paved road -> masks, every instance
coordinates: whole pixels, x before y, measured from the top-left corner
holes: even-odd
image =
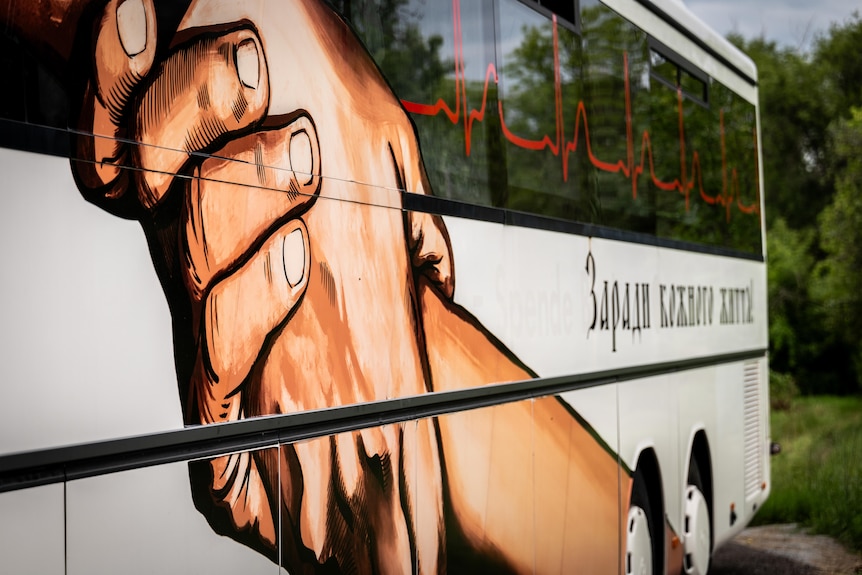
[[[749,527],[732,541],[718,550],[714,555],[710,571],[711,575],[764,575],[769,574],[806,575],[862,575],[862,556],[852,553],[830,537],[812,534],[794,524]]]
[[[815,568],[782,556],[750,547],[734,542],[729,542],[715,553],[709,573],[713,575],[820,575],[821,571]]]

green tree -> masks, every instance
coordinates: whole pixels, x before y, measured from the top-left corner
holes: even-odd
[[[813,285],[813,296],[822,309],[826,327],[845,351],[843,362],[846,371],[852,373],[842,387],[847,391],[857,391],[862,389],[862,344],[859,337],[862,328],[862,250],[862,161],[859,152],[862,147],[862,108],[851,108],[850,119],[840,119],[832,125],[831,130],[836,168],[835,193],[833,201],[819,216],[820,245],[827,256],[815,267],[817,280]]]
[[[830,118],[850,118],[852,107],[862,104],[862,58],[860,58],[860,47],[862,47],[862,18],[857,10],[842,24],[833,23],[828,34],[817,39],[815,45],[813,63],[822,73],[824,89],[819,91],[831,109]]]
[[[862,206],[861,197],[862,167],[856,157],[862,143],[858,113],[851,108],[862,105],[862,62],[857,54],[862,41],[862,21],[857,12],[842,24],[832,24],[827,34],[817,39],[812,54],[780,47],[762,38],[747,40],[735,36],[730,39],[753,58],[758,67],[764,182],[767,205],[771,364],[774,370],[795,376],[803,393],[843,393],[859,391],[862,378],[862,346],[857,335],[862,323],[862,299],[857,293],[862,275]]]
[[[820,87],[824,85],[823,70],[812,64],[807,56],[791,49],[780,48],[774,43],[761,38],[746,41],[737,35],[729,39],[750,56],[758,66],[761,113],[761,141],[768,228],[778,218],[784,219],[791,228],[799,230],[816,224],[817,216],[831,199],[832,189],[825,177],[828,153],[828,127],[832,110]]]
[[[784,373],[793,373],[800,369],[807,358],[806,342],[798,327],[805,324],[810,306],[809,285],[815,261],[812,251],[815,239],[813,230],[795,231],[781,218],[777,218],[769,231],[768,240],[768,267],[769,331],[772,369]]]

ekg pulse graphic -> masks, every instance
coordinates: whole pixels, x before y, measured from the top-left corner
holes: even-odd
[[[582,99],[578,102],[571,139],[565,139],[566,123],[563,104],[558,41],[558,24],[555,16],[552,21],[553,41],[555,129],[553,137],[547,134],[537,140],[520,137],[506,126],[502,100],[498,100],[498,114],[502,131],[507,141],[523,149],[537,151],[547,150],[561,159],[563,180],[568,181],[569,155],[577,151],[582,126],[587,157],[594,167],[601,171],[620,174],[631,181],[632,199],[637,199],[638,180],[648,168],[649,179],[659,190],[679,192],[685,199],[686,212],[690,206],[690,197],[694,189],[705,203],[724,207],[729,222],[733,206],[744,214],[759,215],[759,174],[756,127],[753,131],[754,144],[755,200],[750,205],[743,202],[737,171],[734,167],[728,172],[725,142],[724,111],[720,110],[719,118],[720,126],[721,168],[722,190],[711,196],[703,187],[699,153],[693,149],[689,162],[686,149],[682,91],[677,88],[677,102],[680,172],[678,177],[670,181],[663,181],[656,176],[649,132],[644,130],[640,138],[640,157],[636,164],[635,141],[632,124],[631,93],[627,53],[623,53],[627,157],[614,162],[604,161],[598,158],[592,149],[586,108]],[[493,62],[487,65],[480,108],[468,109],[464,54],[459,0],[453,0],[453,20],[455,80],[455,99],[453,107],[441,98],[434,105],[401,100],[407,112],[429,116],[444,114],[453,125],[463,124],[466,156],[470,156],[473,124],[484,120],[487,110],[488,89],[491,81],[499,83],[498,73]]]

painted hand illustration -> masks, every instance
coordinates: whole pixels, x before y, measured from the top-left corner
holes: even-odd
[[[293,412],[423,393],[427,383],[420,356],[413,273],[419,269],[449,296],[452,286],[448,241],[440,221],[428,215],[404,216],[399,208],[402,189],[423,193],[427,187],[411,122],[339,18],[315,2],[295,2],[283,38],[269,37],[269,46],[293,65],[272,72],[252,14],[238,14],[228,22],[210,22],[211,5],[192,4],[171,46],[159,60],[156,8],[147,0],[108,3],[94,33],[94,76],[87,86],[80,129],[95,136],[79,138],[76,176],[87,197],[114,212],[139,216],[147,230],[174,309],[188,307],[189,318],[180,318],[177,340],[190,335],[195,358],[188,371],[186,410],[188,423],[214,423],[258,415]],[[288,564],[356,564],[361,571],[410,572],[413,553],[421,572],[435,573],[444,554],[441,469],[431,421],[346,433],[281,449],[278,462],[245,453],[213,459],[204,486],[229,520],[219,528],[271,553],[275,552],[279,500],[289,520],[290,547],[302,550]],[[316,55],[317,75],[339,85],[297,87],[309,54]],[[273,113],[272,93],[289,94],[285,113]],[[345,54],[358,53],[363,57],[349,66],[353,75],[343,75]],[[340,95],[339,106],[319,108],[328,94]],[[417,522],[417,499],[422,501],[424,525]],[[374,181],[382,189],[356,183]],[[379,105],[368,106],[368,92]]]
[[[97,8],[82,1],[62,4],[72,14],[96,9],[72,168],[82,194],[107,211],[141,221],[171,309],[180,396],[188,424],[207,424],[263,415],[295,412],[535,377],[508,350],[453,300],[454,274],[449,237],[439,216],[402,211],[402,193],[430,194],[414,125],[354,33],[329,6],[318,0],[267,3],[218,0],[183,5],[174,24],[151,0],[113,0]],[[256,452],[230,455],[189,466],[195,501],[214,529],[279,560],[292,572],[330,572],[435,573],[451,568],[454,551],[490,560],[478,563],[516,572],[570,572],[576,564],[590,572],[618,571],[617,534],[627,506],[618,495],[620,471],[615,458],[553,397],[442,417],[378,427]],[[519,466],[539,452],[557,464],[530,474],[493,475],[492,461]],[[595,554],[590,546],[612,540],[611,553]],[[564,494],[565,505],[545,494]]]

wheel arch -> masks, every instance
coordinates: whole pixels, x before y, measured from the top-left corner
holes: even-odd
[[[655,532],[651,534],[653,539],[654,557],[654,573],[663,573],[666,566],[666,505],[661,470],[658,458],[653,445],[645,445],[640,449],[635,460],[634,470],[632,474],[632,490],[635,490],[635,482],[642,481],[646,489],[650,504],[650,521],[655,527]]]

